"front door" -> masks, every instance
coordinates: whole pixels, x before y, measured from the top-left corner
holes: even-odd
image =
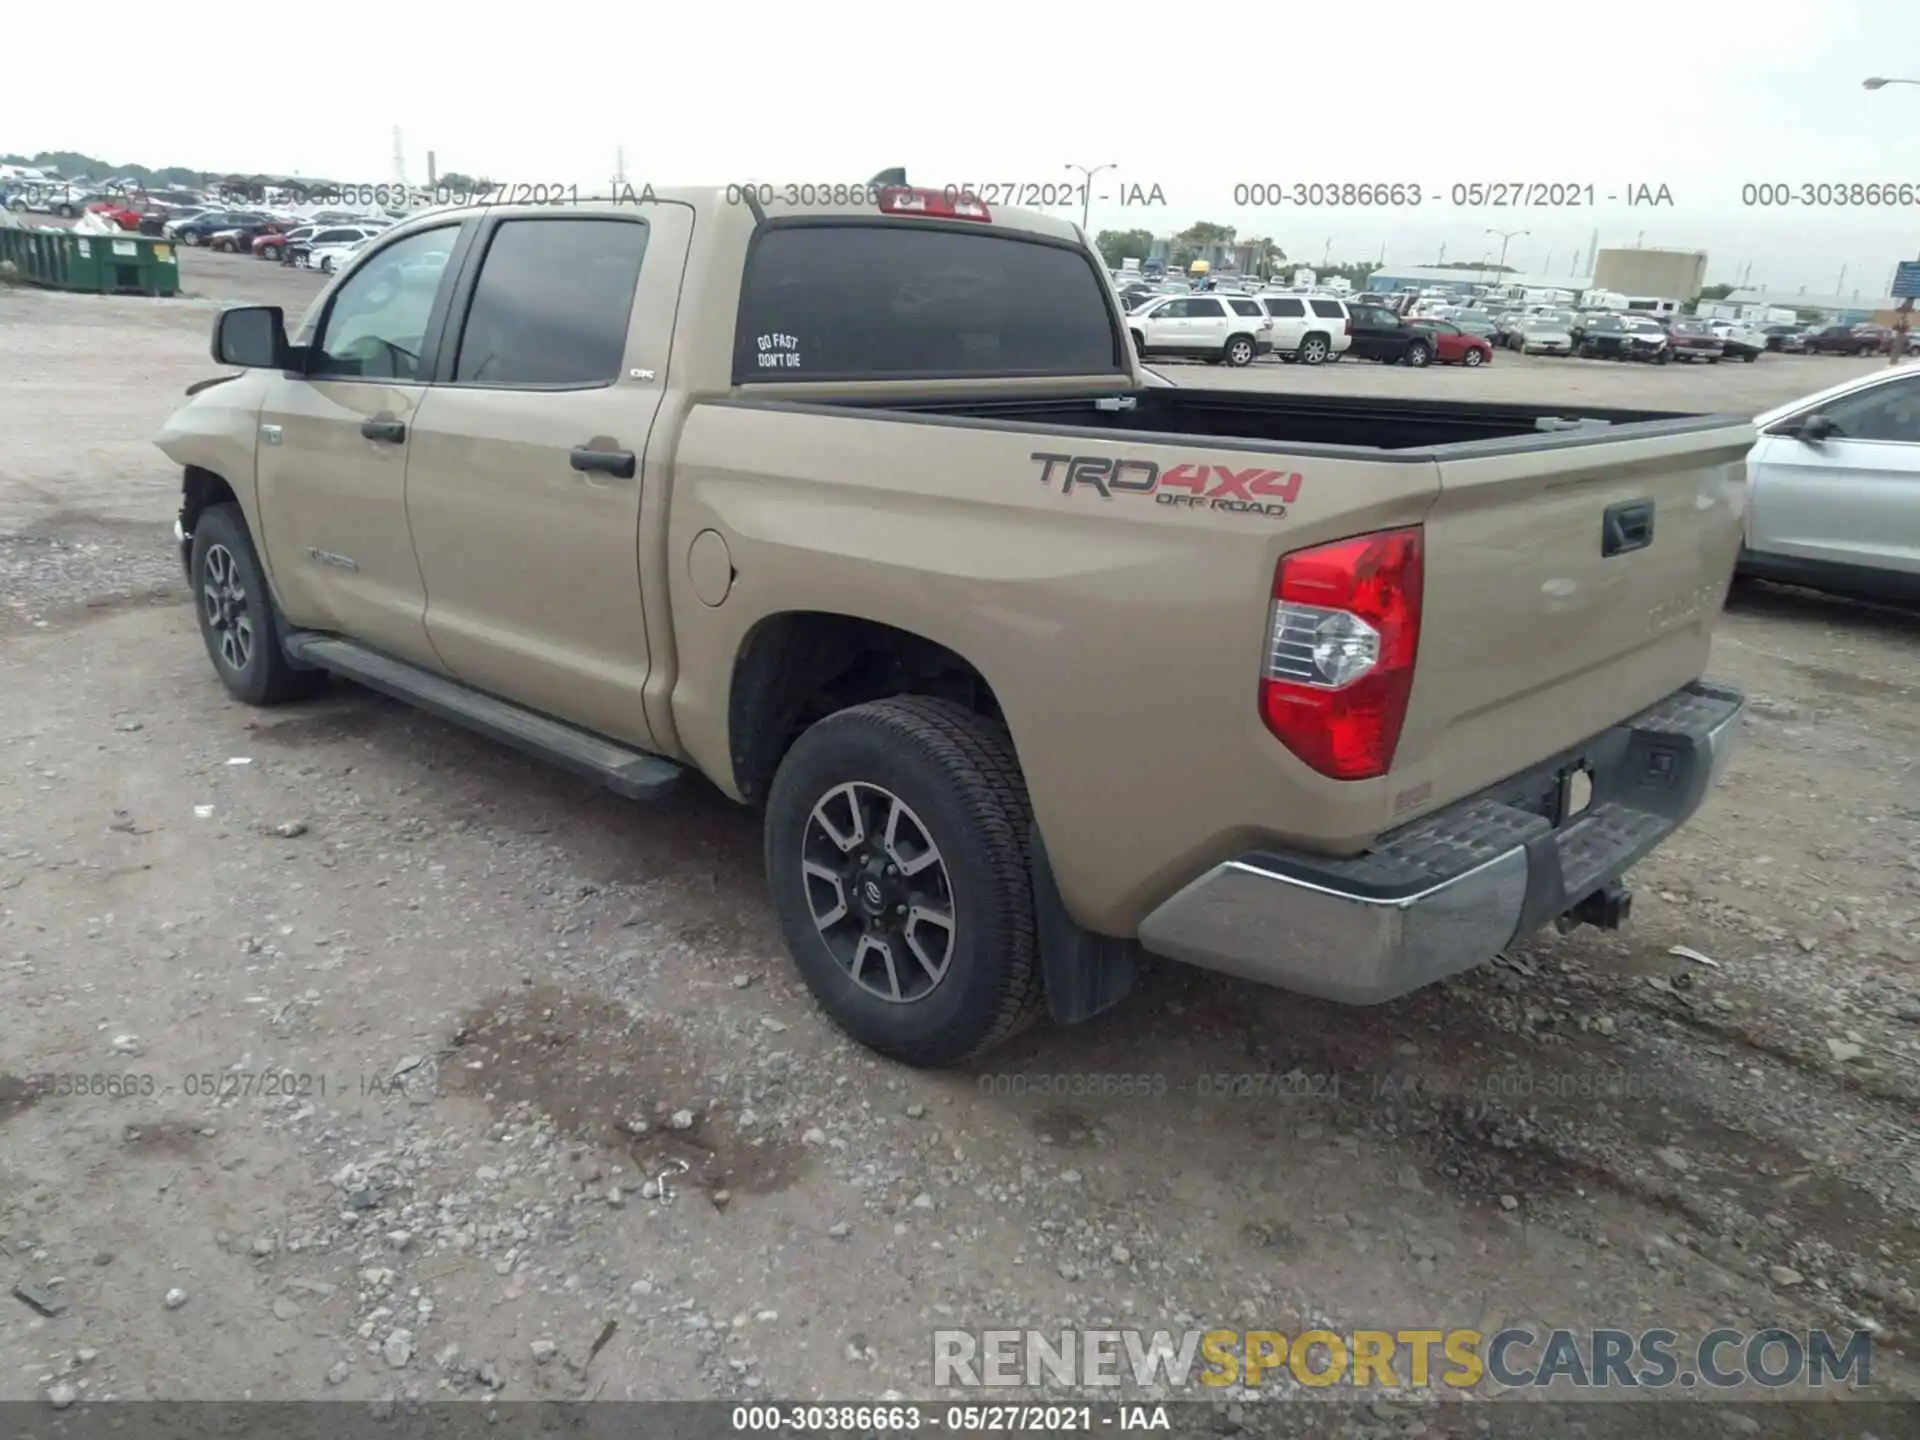
[[[407,235],[369,254],[328,300],[306,345],[305,374],[273,377],[261,412],[257,454],[258,506],[275,591],[290,624],[342,633],[401,658],[431,665],[433,658],[424,623],[425,591],[408,532],[405,493],[411,426],[428,381],[429,343],[452,279],[449,262],[461,227],[455,222]]]
[[[1823,563],[1920,575],[1920,373],[1865,388],[1816,407],[1838,427],[1828,438],[1816,441],[1775,434],[1761,437],[1751,459],[1754,483],[1749,543],[1755,551]]]
[[[452,307],[465,323],[450,331],[437,378],[415,421],[406,498],[427,595],[426,628],[449,671],[473,686],[644,749],[654,743],[642,700],[651,662],[640,585],[639,527],[648,438],[666,384],[674,317],[691,229],[691,209],[662,201],[618,213],[500,217],[483,222]]]

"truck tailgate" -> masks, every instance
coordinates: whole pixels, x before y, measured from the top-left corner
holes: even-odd
[[[1575,745],[1704,674],[1711,635],[1738,553],[1747,494],[1745,461],[1755,430],[1735,417],[1634,425],[1636,433],[1493,442],[1443,449],[1438,456],[1441,492],[1426,519],[1424,600],[1414,684],[1394,770],[1395,820],[1402,820],[1475,791]]]

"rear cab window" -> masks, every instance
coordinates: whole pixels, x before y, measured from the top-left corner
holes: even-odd
[[[958,222],[952,227],[917,221],[846,221],[767,224],[755,237],[748,255],[735,341],[734,379],[737,384],[831,380],[1124,374],[1126,354],[1114,322],[1106,278],[1084,250],[1028,235]]]

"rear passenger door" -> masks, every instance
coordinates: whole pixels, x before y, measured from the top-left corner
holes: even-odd
[[[1272,296],[1265,299],[1265,307],[1273,322],[1273,344],[1275,352],[1288,355],[1295,353],[1306,330],[1306,304],[1302,298],[1289,296]]]
[[[1218,296],[1196,295],[1186,301],[1188,318],[1185,346],[1187,354],[1210,357],[1223,351],[1230,329],[1228,307]]]
[[[480,689],[644,749],[655,744],[642,699],[651,664],[641,592],[639,532],[648,440],[669,376],[670,342],[692,221],[684,204],[654,202],[612,211],[500,215],[483,221],[456,287],[436,378],[415,419],[407,495],[412,534],[427,592],[426,629],[437,653],[451,674]]]

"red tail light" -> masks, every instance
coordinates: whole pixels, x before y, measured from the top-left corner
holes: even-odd
[[[1390,770],[1406,713],[1419,635],[1423,580],[1423,533],[1419,526],[1367,534],[1290,554],[1280,560],[1274,579],[1268,653],[1260,689],[1261,714],[1269,730],[1298,757],[1320,773],[1343,781],[1374,778]]]
[[[1344,333],[1350,337],[1353,332],[1353,322],[1349,313],[1344,320]]]
[[[969,191],[950,186],[943,190],[924,187],[885,187],[879,193],[879,209],[888,214],[991,222],[991,216],[985,204]]]

